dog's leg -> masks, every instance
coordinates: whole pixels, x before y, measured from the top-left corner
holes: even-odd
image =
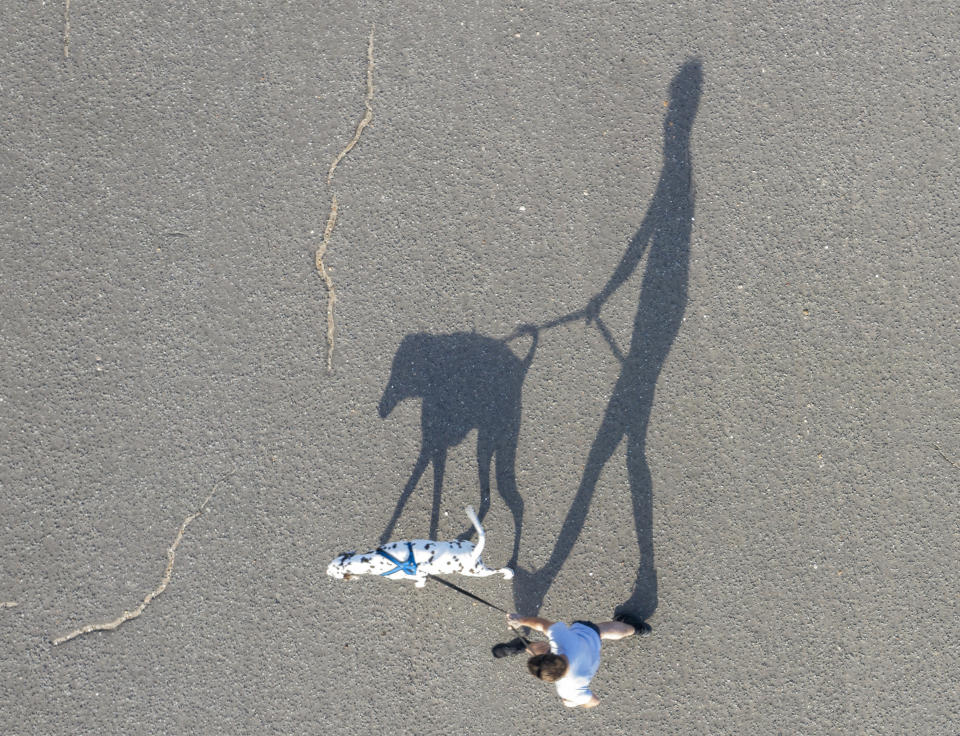
[[[427,576],[417,576],[414,578],[416,582],[414,587],[421,588],[425,587],[427,580]]]
[[[514,575],[513,569],[507,568],[493,569],[485,566],[481,560],[478,559],[474,561],[472,568],[464,570],[461,574],[472,577],[485,577],[497,574],[501,574],[506,579],[511,579]]]

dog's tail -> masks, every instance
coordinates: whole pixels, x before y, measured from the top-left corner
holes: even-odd
[[[485,533],[475,512],[472,506],[467,506],[465,510],[469,518],[478,534],[478,539],[473,552],[475,558],[479,558],[483,550],[485,543]]]

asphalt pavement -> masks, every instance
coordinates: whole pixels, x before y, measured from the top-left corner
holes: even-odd
[[[951,734],[960,720],[957,570],[960,566],[960,258],[957,250],[960,128],[960,16],[950,4],[925,0],[903,7],[863,2],[777,3],[90,3],[4,3],[0,47],[0,275],[0,732],[14,736],[65,734]],[[333,581],[324,570],[338,552],[373,549],[382,539],[455,538],[467,529],[466,505],[483,511],[488,566],[515,565],[517,576],[451,580],[504,608],[557,620],[605,620],[621,609],[649,617],[653,636],[605,645],[591,711],[570,710],[516,658],[493,659],[489,647],[511,637],[502,614],[430,581],[425,588],[371,577]],[[336,292],[332,371],[327,371],[327,289],[314,261],[337,198],[323,261]],[[168,585],[135,618],[54,646],[57,636],[134,611],[170,572]],[[328,171],[363,119],[372,68],[372,120],[327,182]]]

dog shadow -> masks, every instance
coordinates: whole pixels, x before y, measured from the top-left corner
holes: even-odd
[[[658,602],[653,539],[653,487],[645,453],[646,433],[653,405],[657,380],[683,320],[687,299],[691,233],[694,211],[694,188],[690,137],[702,90],[702,72],[700,60],[693,59],[684,64],[671,82],[669,103],[664,122],[663,166],[658,184],[643,220],[611,278],[586,309],[588,322],[592,317],[607,335],[598,313],[606,300],[632,275],[643,256],[647,257],[629,351],[625,356],[614,351],[623,366],[589,453],[581,480],[547,564],[537,571],[517,570],[512,589],[517,611],[537,611],[582,531],[600,473],[622,440],[627,439],[627,468],[639,554],[639,563],[632,594],[615,610],[646,618],[653,614]]]
[[[477,462],[481,494],[478,513],[481,522],[490,507],[491,464],[495,465],[496,487],[513,515],[515,531],[512,555],[506,566],[514,567],[517,560],[522,529],[524,505],[516,483],[515,462],[522,412],[522,385],[536,349],[538,338],[537,328],[527,327],[520,331],[528,333],[533,340],[524,358],[517,357],[505,341],[473,333],[458,333],[438,335],[422,333],[408,335],[402,341],[394,357],[391,374],[378,407],[381,418],[386,418],[400,401],[409,398],[421,398],[421,448],[412,471],[380,540],[381,545],[388,541],[405,506],[429,464],[433,464],[433,502],[430,520],[429,539],[437,538],[444,472],[448,449],[461,443],[473,428],[477,430]],[[475,532],[471,527],[459,537],[466,540]]]

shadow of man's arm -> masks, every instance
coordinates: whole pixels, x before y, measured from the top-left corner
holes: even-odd
[[[654,228],[651,222],[651,207],[632,240],[613,274],[600,292],[591,299],[585,311],[586,320],[588,324],[594,321],[598,316],[603,305],[609,298],[633,273],[640,261],[652,237]]]

